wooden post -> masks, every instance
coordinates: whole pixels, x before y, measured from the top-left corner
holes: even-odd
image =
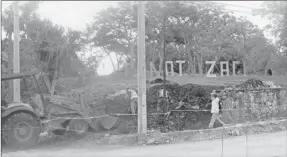
[[[146,104],[146,68],[145,63],[146,65],[145,56],[145,6],[144,1],[139,1],[138,4],[138,48],[137,46],[138,54],[138,64],[137,68],[138,72],[138,90],[139,94],[138,105],[138,134],[141,135],[146,133],[147,131],[147,123]]]
[[[13,72],[15,73],[19,73],[20,71],[20,67],[19,50],[19,2],[17,1],[15,1],[14,6],[14,36],[13,53]],[[20,79],[17,79],[13,80],[13,101],[16,102],[20,102]]]

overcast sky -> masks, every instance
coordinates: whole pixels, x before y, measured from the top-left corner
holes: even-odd
[[[116,5],[118,1],[45,1],[40,4],[39,11],[40,15],[44,17],[49,19],[56,24],[62,25],[66,28],[70,27],[71,29],[81,30],[85,29],[85,25],[93,20],[93,17],[100,11],[112,5]],[[234,16],[244,16],[253,23],[258,25],[261,28],[267,24],[268,24],[268,21],[258,16],[252,16],[250,8],[259,8],[263,1],[216,1],[216,3],[221,3],[226,4],[226,8],[227,8],[234,12]],[[98,74],[105,75],[111,73],[113,69],[111,63],[107,57],[100,66],[98,70]],[[12,2],[10,1],[2,1],[2,10],[8,7]],[[19,3],[25,3],[23,0]]]

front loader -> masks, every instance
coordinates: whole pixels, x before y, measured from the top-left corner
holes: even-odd
[[[28,100],[26,103],[22,102],[7,102],[5,99],[1,100],[1,104],[2,140],[7,146],[15,148],[26,148],[38,145],[40,134],[44,132],[52,133],[58,135],[63,135],[69,132],[76,134],[85,134],[90,129],[98,132],[102,127],[109,129],[117,122],[117,117],[107,116],[104,111],[93,111],[86,103],[93,98],[86,95],[81,95],[80,100],[76,102],[69,98],[61,96],[43,94],[42,90],[36,77],[36,73],[32,72],[9,74],[1,77],[1,81],[5,81],[17,79],[21,79],[28,91],[27,80],[28,78],[32,78],[37,87],[37,91],[35,95],[28,94]],[[107,120],[109,125],[104,125]],[[35,102],[37,95],[39,100]]]

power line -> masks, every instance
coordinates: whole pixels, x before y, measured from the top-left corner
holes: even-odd
[[[250,9],[255,10],[260,8],[255,8],[251,7],[243,6],[233,4],[223,3],[215,1],[216,2],[212,1],[214,3],[225,5],[229,6],[233,6],[247,9]]]
[[[258,10],[261,8],[254,8],[250,7],[242,6],[231,4],[227,4],[216,2],[211,2],[213,3],[221,5],[232,6],[240,7],[243,8],[247,9],[251,9],[251,11],[254,10]],[[233,12],[238,12],[251,15],[253,16],[257,16],[258,15],[253,15],[252,13],[244,11],[233,9],[227,8],[223,8],[226,10],[235,11]],[[204,3],[192,2],[190,3],[202,5]],[[282,14],[282,12],[271,12],[273,13]]]

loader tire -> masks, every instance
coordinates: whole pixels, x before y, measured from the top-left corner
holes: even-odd
[[[16,149],[20,149],[29,148],[37,145],[39,140],[39,136],[41,132],[40,123],[40,122],[37,118],[32,115],[28,113],[21,112],[19,113],[15,113],[6,118],[5,118],[3,127],[2,136],[3,140],[4,140],[6,145],[10,148]]]

